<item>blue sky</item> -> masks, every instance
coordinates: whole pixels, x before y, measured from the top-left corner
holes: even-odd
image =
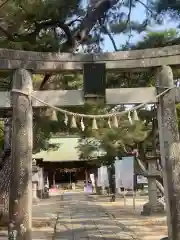
[[[140,22],[144,20],[145,18],[145,10],[143,6],[139,4],[138,3],[137,8],[134,8],[131,15],[133,17],[131,17],[134,21],[138,21]],[[149,29],[151,31],[156,31],[168,29],[177,27],[177,23],[169,20],[168,16],[167,16],[164,21],[164,23],[162,26],[156,25],[151,26]],[[128,36],[122,34],[119,36],[114,36],[114,37],[117,47],[119,47],[123,44],[125,44],[127,39],[128,39]],[[104,51],[114,51],[114,49],[110,40],[108,37],[106,37],[105,42],[103,48]],[[132,38],[131,42],[136,42],[142,39],[145,33],[140,33],[142,34],[135,34]],[[146,0],[142,1],[145,2],[146,2]]]

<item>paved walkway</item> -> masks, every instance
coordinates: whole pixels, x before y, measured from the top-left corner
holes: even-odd
[[[61,204],[63,205],[60,210],[55,228],[56,229],[54,239],[61,240],[75,240],[84,239],[97,240],[101,239],[116,240],[116,239],[127,240],[135,239],[132,232],[131,232],[123,226],[117,223],[116,219],[112,219],[106,211],[106,210],[98,205],[87,197],[82,194],[65,194],[63,200]]]
[[[87,196],[82,193],[70,193],[66,192],[63,196],[55,196],[45,200],[41,200],[38,204],[33,206],[33,240],[38,240],[42,239],[47,240],[86,240],[84,239],[95,240],[105,239],[112,240],[159,240],[161,237],[166,236],[166,220],[163,216],[152,218],[154,217],[146,217],[140,216],[140,210],[138,206],[142,206],[143,202],[138,199],[136,204],[137,208],[133,212],[132,203],[132,198],[129,205],[128,200],[124,208],[123,199],[118,199],[116,203],[110,203],[104,196],[95,198],[91,196]],[[7,240],[7,234],[0,232],[0,240]]]
[[[116,202],[109,202],[109,197],[103,196],[92,196],[95,201],[97,205],[101,206],[108,214],[111,218],[116,220],[116,224],[121,226],[123,229],[127,229],[127,230],[130,234],[131,232],[134,239],[143,240],[159,240],[162,238],[167,236],[167,224],[166,215],[164,214],[149,216],[142,216],[141,213],[143,206],[148,200],[148,196],[137,196],[135,202],[135,210],[133,207],[133,201],[132,197],[126,197],[126,201],[124,203],[124,199],[119,197],[116,198]]]

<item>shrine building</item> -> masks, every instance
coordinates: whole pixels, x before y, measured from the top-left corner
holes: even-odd
[[[88,172],[92,172],[94,168],[96,168],[95,164],[93,164],[93,161],[89,162],[88,160],[84,159],[83,160],[79,158],[78,146],[78,142],[80,138],[76,136],[54,136],[49,141],[50,145],[53,146],[50,150],[45,151],[41,151],[33,155],[33,157],[36,161],[36,165],[43,169],[44,181],[46,182],[48,178],[48,182],[50,187],[54,185],[59,185],[60,187],[67,184],[75,182],[84,182],[88,177]],[[96,157],[97,153],[94,154],[94,160]]]

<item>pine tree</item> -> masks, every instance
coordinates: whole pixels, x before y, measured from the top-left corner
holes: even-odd
[[[110,38],[115,50],[120,50],[120,43],[117,47],[113,38],[122,34],[128,35],[130,40],[133,33],[145,31],[155,13],[155,8],[152,10],[151,6],[147,6],[145,2],[140,0],[128,0],[124,1],[112,0],[106,0],[90,1],[91,5],[87,6],[82,0],[71,0],[67,1],[63,0],[9,0],[5,0],[0,5],[0,43],[1,47],[7,48],[48,52],[46,51],[57,52],[75,52],[79,45],[83,46],[85,52],[95,52],[103,51],[103,43],[106,35]],[[57,83],[51,88],[56,89],[76,89],[82,85],[82,76],[78,75],[68,75],[64,76],[60,75],[53,77],[47,74],[44,76],[40,76],[37,81],[37,76],[34,76],[36,88],[45,89],[49,89],[53,80]],[[122,73],[118,74],[108,74],[107,87],[145,86],[144,78],[144,74],[133,75],[130,73]],[[41,116],[35,113],[37,138],[35,141],[35,145],[46,148],[47,146],[47,139],[58,130],[58,124],[54,123],[49,124],[49,119],[45,120],[43,126],[38,124],[41,120]],[[147,17],[140,22],[134,21],[132,12],[137,10],[139,6],[143,6]],[[10,81],[5,85],[1,83],[0,89],[10,89]],[[65,132],[65,127],[63,124],[62,116],[60,114],[59,119],[61,123],[61,129]],[[0,73],[1,78],[7,77],[6,73]],[[127,43],[126,48],[131,48],[131,44]],[[75,110],[84,111],[84,108],[78,108]],[[149,82],[152,82],[152,77],[149,77]]]

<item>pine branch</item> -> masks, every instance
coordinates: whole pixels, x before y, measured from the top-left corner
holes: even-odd
[[[101,27],[103,28],[105,33],[107,34],[111,41],[115,51],[118,51],[118,48],[117,47],[114,39],[110,32],[108,30],[106,26],[104,25]]]
[[[9,41],[14,41],[14,39],[13,35],[6,30],[1,26],[0,27],[0,32],[4,33],[4,34],[7,38]]]
[[[103,18],[104,18],[109,9],[110,9],[115,5],[117,4],[119,0],[100,0],[96,2],[94,6],[89,6],[87,13],[85,17],[81,23],[79,29],[76,33],[75,36],[78,41],[83,41],[87,36],[90,31],[97,22],[98,21]]]
[[[68,40],[70,40],[70,36],[67,40],[63,45],[61,49],[61,52],[72,52],[78,47],[76,46],[82,43],[82,42],[86,40],[88,35],[90,31],[97,22],[99,20],[102,18],[104,18],[106,13],[108,12],[108,10],[118,3],[119,0],[99,0],[94,6],[90,6],[88,9],[88,11],[85,17],[81,22],[80,26],[77,32],[76,31],[74,35],[71,35],[71,41]],[[46,75],[41,85],[41,90],[49,79]],[[65,32],[68,37],[70,34],[69,32]]]
[[[148,10],[152,15],[153,17],[154,13],[145,3],[144,3],[140,0],[135,0],[138,2],[146,8],[146,10]]]
[[[9,0],[6,0],[0,4],[0,9],[6,4],[7,4]]]

